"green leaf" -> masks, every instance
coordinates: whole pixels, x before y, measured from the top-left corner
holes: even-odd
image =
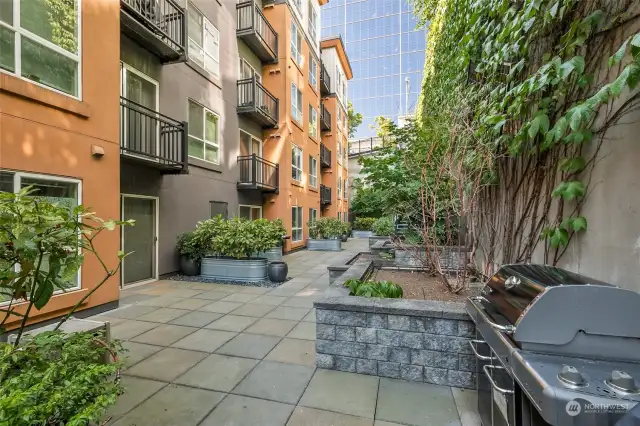
[[[54,286],[52,281],[47,278],[44,282],[40,282],[36,291],[34,295],[34,306],[39,310],[43,308],[48,302],[52,296],[54,291]]]
[[[556,248],[560,246],[566,246],[568,243],[568,230],[560,228],[556,228],[553,232],[550,238],[550,243],[552,247]]]
[[[104,226],[107,230],[112,231],[114,230],[116,225],[115,222],[116,221],[110,220],[104,222]]]
[[[630,66],[625,67],[616,80],[610,85],[610,92],[613,97],[619,96],[623,89],[627,86],[627,82],[631,73],[631,64]]]
[[[548,132],[550,123],[549,124],[549,119],[547,115],[543,113],[539,113],[531,122],[528,130],[528,134],[530,138],[534,138],[539,133],[545,134]]]
[[[560,167],[561,170],[569,173],[573,173],[577,172],[581,170],[585,167],[585,161],[583,157],[579,157],[575,158],[566,158],[561,162]]]
[[[629,40],[628,38],[621,46],[616,53],[609,58],[608,61],[609,68],[613,67],[613,66],[618,64],[623,58],[625,54]]]
[[[640,47],[640,32],[633,36],[630,42],[631,45],[633,46]]]
[[[587,221],[585,217],[581,216],[574,218],[571,222],[571,228],[572,228],[574,232],[578,232],[581,230],[586,230],[587,228]]]

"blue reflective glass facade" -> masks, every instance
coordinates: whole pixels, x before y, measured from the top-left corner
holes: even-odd
[[[352,102],[356,111],[362,113],[364,117],[355,137],[360,138],[374,136],[376,132],[370,127],[374,122],[374,117],[382,115],[397,121],[397,116],[414,112],[419,94],[424,64],[427,31],[423,28],[417,30],[417,21],[412,12],[410,5],[404,0],[331,0],[321,8],[322,38],[338,35],[342,36],[353,71],[354,77],[349,83],[349,98]],[[406,85],[407,77],[409,81],[408,100]]]

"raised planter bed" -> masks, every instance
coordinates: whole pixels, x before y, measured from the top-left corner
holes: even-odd
[[[342,243],[340,239],[318,239],[320,240],[312,239],[307,239],[307,249],[311,251],[341,251],[342,249],[341,245]]]
[[[268,262],[267,258],[236,259],[232,258],[224,258],[206,257],[202,259],[201,268],[201,275],[206,278],[211,279],[217,279],[225,281],[254,282],[263,281],[267,279],[267,268]]]
[[[367,231],[357,230],[353,230],[352,233],[352,237],[355,238],[368,238],[373,236],[374,235],[373,231]]]
[[[255,257],[263,258],[267,258],[268,262],[281,261],[283,256],[282,248],[280,245],[279,247],[275,247],[267,251],[259,253],[257,253]]]
[[[374,246],[377,242],[382,241],[390,241],[390,237],[386,236],[378,236],[374,235],[369,237],[369,246],[370,248]]]

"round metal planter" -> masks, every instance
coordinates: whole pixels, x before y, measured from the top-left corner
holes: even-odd
[[[342,234],[341,237],[341,241],[343,242],[347,242],[348,240],[348,235],[346,234]]]
[[[181,273],[186,276],[195,276],[200,275],[200,263],[191,259],[187,256],[181,255],[179,261],[179,265]]]
[[[267,277],[267,258],[236,259],[232,258],[218,258],[206,257],[202,259],[201,272],[201,276],[211,279],[217,279],[227,281],[253,282],[264,281]]]
[[[268,272],[268,277],[271,282],[282,282],[286,281],[287,276],[288,272],[288,266],[286,262],[282,261],[275,261],[269,263],[267,268]]]

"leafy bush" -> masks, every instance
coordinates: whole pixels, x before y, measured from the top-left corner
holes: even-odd
[[[282,238],[286,231],[281,220],[271,221],[266,219],[250,220],[239,218],[226,220],[219,215],[214,218],[199,222],[194,233],[194,238],[207,254],[233,257],[238,259],[250,257],[256,253],[267,251],[281,244]]]
[[[357,296],[361,296],[371,298],[402,298],[403,294],[402,288],[398,285],[389,281],[372,281],[366,280],[350,279],[345,282],[345,286],[349,288],[350,292],[350,295]]]
[[[342,235],[349,235],[351,232],[352,226],[350,222],[343,222],[342,225]]]
[[[373,227],[373,225],[376,220],[375,218],[369,217],[360,217],[355,219],[354,225],[354,229],[356,230],[365,231],[371,231]]]
[[[109,406],[115,403],[117,398],[123,391],[122,386],[114,379],[122,365],[121,361],[109,363],[104,362],[106,356],[122,351],[121,346],[117,343],[106,343],[103,334],[77,333],[68,334],[53,331],[39,334],[24,340],[19,349],[7,343],[0,343],[0,424],[16,426],[49,425],[84,426],[88,424],[96,424]]]
[[[373,230],[377,236],[391,236],[394,232],[394,223],[393,218],[387,216],[376,219],[373,225]]]
[[[309,234],[311,239],[331,239],[340,237],[345,229],[343,222],[334,217],[323,217],[311,222],[310,220],[307,224],[309,228]]]
[[[180,254],[186,256],[190,259],[194,261],[199,262],[206,254],[206,250],[199,240],[196,236],[195,232],[187,232],[179,235],[177,243],[177,249]]]

